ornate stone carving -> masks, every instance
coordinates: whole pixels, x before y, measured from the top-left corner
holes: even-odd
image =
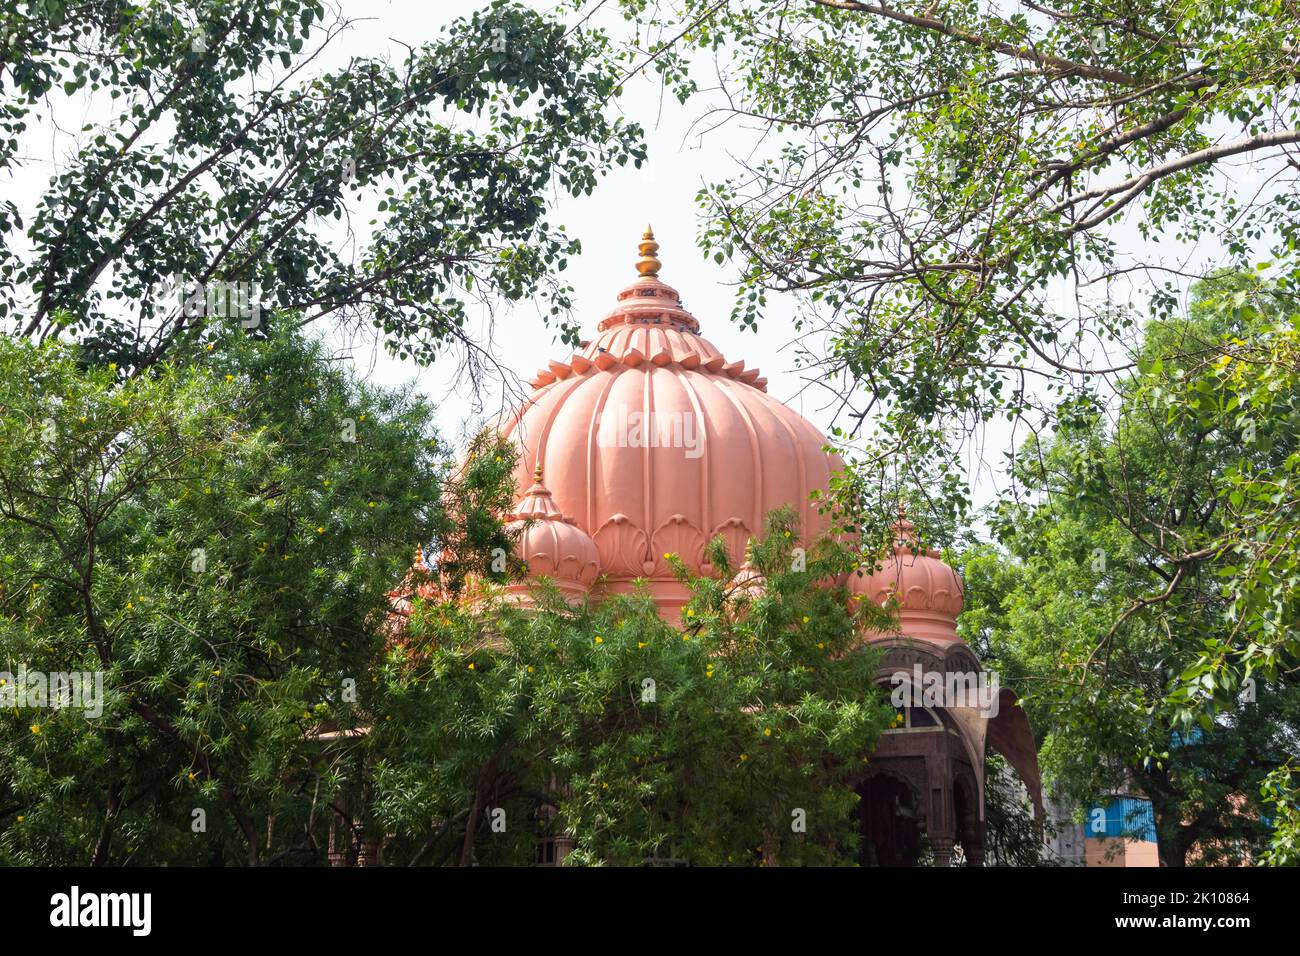
[[[648,575],[653,571],[654,563],[651,559],[646,534],[624,514],[618,513],[609,518],[593,537],[598,549],[603,572],[611,576],[634,578]]]
[[[681,514],[674,514],[655,530],[653,538],[653,558],[655,562],[654,575],[659,576],[670,576],[672,571],[665,554],[677,554],[689,565],[700,566],[703,561],[703,552],[705,541],[702,533]]]

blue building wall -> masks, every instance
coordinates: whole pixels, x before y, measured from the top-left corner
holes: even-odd
[[[1143,840],[1154,843],[1157,839],[1153,810],[1149,801],[1141,798],[1123,797],[1090,805],[1084,822],[1084,837],[1089,838],[1106,837]],[[1099,808],[1104,812],[1104,820],[1095,812]],[[1097,825],[1104,822],[1104,830]]]

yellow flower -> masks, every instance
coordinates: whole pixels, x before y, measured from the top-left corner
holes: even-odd
[[[34,724],[30,726],[30,730],[32,734],[39,735],[41,732],[41,728],[38,724]]]
[[[810,622],[810,618],[806,615],[802,617],[802,621],[806,624]]]
[[[639,649],[648,646],[647,642],[638,642],[638,647]]]
[[[471,662],[468,666],[469,671],[470,670],[475,670],[475,664]]]
[[[193,772],[189,772],[188,775],[188,779],[192,781],[193,780],[195,779],[195,775]]]
[[[688,609],[687,612],[687,616],[689,617],[693,617],[695,613],[693,609]]]
[[[784,537],[787,538],[791,537],[791,532],[787,530],[787,531],[784,532]]]
[[[603,638],[599,635],[595,637],[595,643],[598,644],[602,644],[603,642]]]
[[[608,789],[609,787],[608,783],[606,782],[602,782],[602,789]]]
[[[16,818],[17,822],[21,823],[25,820],[25,816],[23,815],[18,815]]]
[[[323,533],[324,529],[325,530],[323,526],[318,526],[317,531],[318,534]]]
[[[772,732],[770,728],[764,728],[764,737],[772,737]]]
[[[528,673],[533,673],[534,671],[534,667],[530,665],[526,668]]]
[[[200,681],[196,683],[196,688],[201,689],[205,686],[205,682]]]
[[[359,416],[359,421],[365,422],[364,421],[366,420],[366,416],[363,414]]]
[[[740,760],[743,762],[748,760],[748,758],[747,754],[742,753],[740,756]]]
[[[114,363],[109,363],[108,367],[110,371],[116,371],[117,367],[117,363],[113,362]]]
[[[225,377],[225,381],[229,382],[234,380],[234,378],[233,374],[227,374]]]
[[[330,483],[329,479],[325,479],[324,481],[323,479],[323,485],[324,487],[328,487]]]
[[[126,606],[127,611],[128,610],[132,610],[133,608],[133,604],[129,601]]]
[[[368,506],[369,508],[373,508],[376,507],[376,502],[372,500],[373,501],[369,501]]]

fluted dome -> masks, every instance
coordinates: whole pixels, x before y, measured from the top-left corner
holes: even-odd
[[[515,553],[527,564],[529,577],[536,578],[544,576],[550,578],[563,593],[572,596],[584,595],[598,576],[599,558],[596,547],[590,536],[580,529],[573,518],[565,515],[555,504],[552,494],[544,484],[540,468],[535,474],[533,483],[508,519],[507,528],[520,531]],[[508,587],[508,591],[527,601],[528,584],[516,583]]]
[[[533,379],[534,394],[502,427],[522,447],[517,482],[523,488],[533,468],[544,468],[554,502],[594,539],[606,588],[625,592],[635,578],[650,578],[652,591],[665,613],[681,606],[688,595],[675,579],[665,555],[675,552],[694,573],[713,573],[702,552],[707,541],[721,534],[738,566],[749,538],[760,533],[768,511],[791,505],[799,518],[802,541],[809,542],[828,526],[808,497],[814,489],[824,489],[840,461],[824,451],[825,439],[812,424],[766,393],[766,381],[741,361],[730,361],[699,334],[700,324],[683,306],[678,292],[659,279],[658,245],[648,230],[640,247],[639,278],[619,293],[616,306],[598,324],[598,337],[565,362],[553,361]]]
[[[895,540],[892,554],[886,557],[878,570],[867,574],[850,574],[847,583],[851,593],[883,606],[894,596],[898,599],[899,634],[943,644],[961,641],[956,632],[956,620],[963,607],[964,593],[960,577],[954,569],[940,558],[938,550],[919,548],[913,524],[901,516],[894,526]],[[892,635],[876,633],[868,636],[877,639]]]

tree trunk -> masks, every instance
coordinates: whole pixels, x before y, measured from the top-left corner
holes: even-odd
[[[115,830],[116,818],[121,806],[122,786],[120,782],[114,781],[109,788],[104,820],[91,863],[92,867],[102,867],[108,864],[112,838]]]

